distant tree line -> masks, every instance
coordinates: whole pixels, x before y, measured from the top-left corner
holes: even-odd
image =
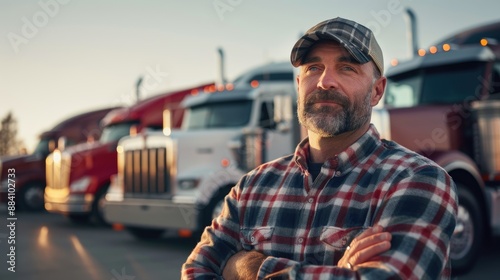
[[[17,139],[17,121],[14,116],[12,112],[8,112],[6,116],[1,120],[0,135],[0,156],[9,155],[14,155],[25,154],[26,150],[22,141]]]

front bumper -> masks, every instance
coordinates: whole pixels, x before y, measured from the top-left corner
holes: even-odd
[[[94,199],[94,194],[71,194],[65,189],[53,189],[46,187],[44,198],[45,202],[45,209],[49,212],[53,213],[66,214],[86,214],[91,212],[92,208],[92,203]]]
[[[198,222],[199,211],[195,204],[183,203],[174,203],[170,200],[148,199],[132,199],[128,198],[122,201],[106,201],[104,205],[104,215],[107,222],[112,223],[119,223],[128,226],[132,226],[150,228],[173,229],[179,229],[198,230]]]

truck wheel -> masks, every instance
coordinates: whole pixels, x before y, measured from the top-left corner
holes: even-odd
[[[480,208],[473,194],[465,187],[457,183],[459,202],[457,224],[451,240],[450,251],[450,255],[452,267],[452,271],[454,275],[458,275],[463,274],[470,270],[473,266],[478,257],[480,249],[482,248],[484,233],[484,221],[480,211]]]
[[[44,210],[44,188],[43,184],[39,183],[29,183],[23,187],[20,193],[20,204],[21,208],[30,211],[40,211]]]
[[[91,217],[94,222],[99,225],[108,225],[108,223],[105,219],[104,216],[104,212],[103,207],[104,209],[105,196],[109,187],[109,185],[107,185],[102,188],[98,190],[95,196],[94,200],[92,204],[92,210]]]
[[[163,235],[164,231],[165,230],[159,229],[142,228],[136,227],[126,227],[127,230],[136,238],[140,240],[157,239],[158,239]]]
[[[199,223],[200,231],[203,231],[203,229],[211,224],[212,220],[219,216],[222,211],[225,196],[231,191],[231,187],[225,187],[220,189],[219,189],[209,202],[201,212]]]

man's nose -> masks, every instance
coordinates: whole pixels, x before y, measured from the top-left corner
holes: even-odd
[[[319,78],[318,83],[318,88],[327,89],[337,88],[338,86],[338,78],[336,74],[331,70],[325,69],[325,70]]]

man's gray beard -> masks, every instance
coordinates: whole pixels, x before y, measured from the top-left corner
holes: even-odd
[[[313,109],[313,106],[306,106],[304,100],[302,105],[299,100],[298,108],[299,110],[298,115],[300,123],[309,130],[313,131],[322,137],[332,137],[340,134],[358,129],[366,123],[370,121],[371,117],[371,104],[370,106],[371,88],[370,91],[366,96],[362,103],[354,104],[348,103],[348,101],[344,104],[338,104],[341,106],[341,110],[332,107],[324,106],[318,109]]]

